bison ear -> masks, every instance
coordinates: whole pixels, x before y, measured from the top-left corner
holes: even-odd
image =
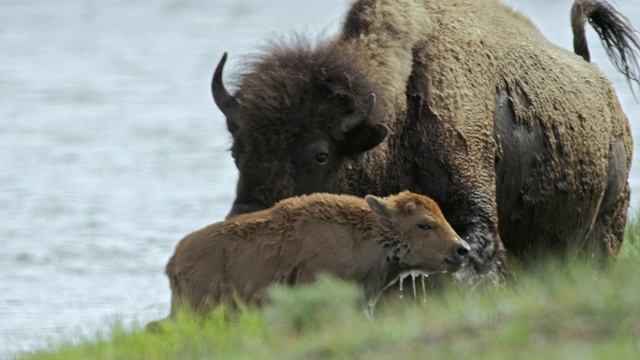
[[[354,112],[340,120],[339,127],[340,131],[344,134],[345,140],[345,151],[348,155],[352,155],[370,150],[382,142],[388,134],[388,130],[386,126],[369,121],[371,115],[376,105],[376,97],[374,93],[371,93],[364,103],[357,107],[353,98],[354,97],[346,96],[346,101]]]
[[[376,196],[372,195],[366,195],[365,199],[367,203],[373,212],[375,214],[380,217],[389,219],[393,218],[393,211],[385,204],[386,200]]]
[[[345,154],[352,155],[370,150],[380,144],[386,137],[388,133],[388,128],[385,126],[380,124],[364,123],[345,134],[345,140],[344,144]]]

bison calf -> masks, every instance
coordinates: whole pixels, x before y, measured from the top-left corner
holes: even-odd
[[[366,299],[371,299],[406,271],[429,273],[459,270],[469,251],[469,245],[459,237],[444,218],[438,205],[429,198],[406,191],[383,199],[369,194],[365,199],[347,195],[317,194],[286,199],[269,209],[243,215],[208,226],[187,236],[178,245],[166,268],[172,291],[172,315],[180,304],[184,303],[199,311],[203,311],[207,303],[232,303],[236,299],[259,304],[264,288],[275,283],[294,285],[311,282],[318,273],[326,272],[361,285]]]

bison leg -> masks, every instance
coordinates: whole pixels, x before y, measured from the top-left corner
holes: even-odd
[[[628,157],[625,145],[621,139],[612,143],[607,174],[607,184],[604,190],[596,218],[586,238],[581,252],[586,252],[587,256],[604,260],[615,257],[619,251],[623,241],[630,195],[630,189],[627,181],[628,173]]]
[[[503,282],[503,277],[506,265],[506,255],[505,250],[497,230],[497,225],[493,220],[482,221],[478,211],[467,212],[463,211],[465,213],[458,213],[454,218],[466,218],[473,215],[474,220],[466,221],[463,220],[456,230],[460,235],[471,247],[470,257],[466,265],[456,273],[456,277],[461,280],[474,284],[478,284],[487,281],[497,284]]]
[[[615,203],[601,210],[597,218],[591,231],[587,237],[585,245],[582,251],[586,252],[585,255],[606,261],[608,259],[614,258],[618,253],[623,242],[625,229],[627,218],[627,212],[630,195],[630,191],[628,183],[616,199]]]

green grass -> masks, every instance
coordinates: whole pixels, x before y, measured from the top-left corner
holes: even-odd
[[[361,359],[418,358],[449,359],[462,358],[489,359],[640,359],[640,221],[636,218],[630,221],[626,241],[617,262],[603,269],[578,262],[568,265],[551,260],[543,262],[536,269],[516,273],[508,285],[475,289],[455,284],[442,291],[431,294],[426,303],[407,301],[388,301],[378,306],[373,320],[368,319],[358,304],[358,292],[356,287],[325,276],[312,286],[293,289],[277,288],[272,292],[273,303],[262,309],[247,308],[231,311],[224,307],[217,307],[205,321],[187,312],[182,312],[175,325],[164,327],[164,332],[158,335],[145,332],[142,325],[130,329],[114,324],[108,334],[99,334],[78,344],[60,342],[46,349],[19,355],[21,359],[318,359],[330,358]]]
[[[640,261],[640,214],[636,214],[635,216],[631,217],[627,223],[627,229],[625,235],[625,239],[619,255],[620,257],[625,258],[634,257]]]

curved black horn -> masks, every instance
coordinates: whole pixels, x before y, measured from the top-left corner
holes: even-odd
[[[374,93],[371,93],[369,99],[368,103],[360,110],[356,110],[354,113],[347,116],[343,119],[340,125],[340,130],[345,133],[353,129],[359,125],[365,120],[369,117],[375,106],[376,102],[376,97]]]
[[[227,53],[225,52],[217,66],[213,76],[211,87],[214,100],[219,109],[220,109],[227,118],[231,117],[239,104],[235,98],[229,94],[223,84],[222,77],[223,69],[227,59]]]

